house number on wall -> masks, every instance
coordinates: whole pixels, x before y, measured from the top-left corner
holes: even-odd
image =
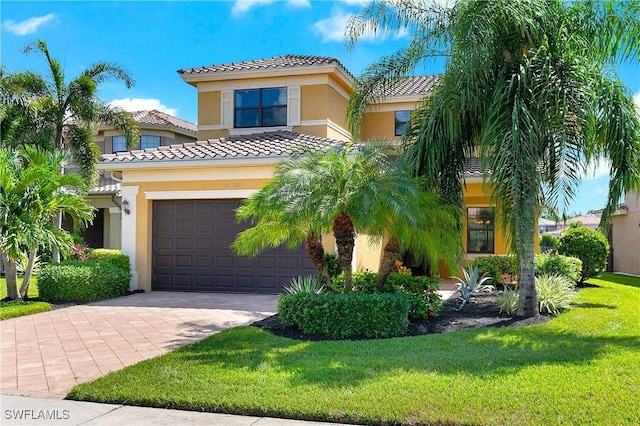
[[[224,185],[224,189],[230,189],[239,188],[239,186],[240,186],[238,182],[225,182]]]

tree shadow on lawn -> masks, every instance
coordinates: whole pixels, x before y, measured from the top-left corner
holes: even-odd
[[[474,329],[435,335],[364,341],[340,341],[304,342],[275,337],[264,331],[253,327],[244,327],[220,334],[195,345],[181,349],[181,356],[187,362],[228,366],[235,369],[257,370],[267,365],[287,373],[292,385],[320,384],[331,387],[346,387],[400,371],[453,375],[468,374],[482,378],[491,376],[512,374],[527,366],[554,365],[581,365],[590,362],[605,353],[622,349],[639,349],[640,337],[599,337],[552,330],[538,325],[524,328],[486,329]]]

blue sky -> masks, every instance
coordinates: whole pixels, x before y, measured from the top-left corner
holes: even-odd
[[[342,38],[348,17],[360,8],[364,2],[357,0],[327,1],[289,0],[284,1],[268,0],[170,2],[146,1],[56,2],[38,1],[0,1],[1,40],[1,62],[9,71],[44,70],[43,58],[36,54],[24,55],[22,51],[25,45],[40,38],[46,41],[52,54],[63,62],[67,77],[75,76],[94,61],[101,60],[117,63],[131,73],[137,84],[128,90],[120,82],[109,82],[101,86],[100,96],[103,101],[112,102],[131,110],[155,108],[194,122],[197,118],[196,89],[183,82],[176,71],[183,68],[240,61],[286,54],[307,54],[337,57],[355,76],[376,59],[405,45],[407,38],[400,36],[372,37],[363,39],[352,52],[347,49]],[[603,208],[606,198],[608,178],[606,165],[595,165],[592,173],[586,176],[576,198],[568,208],[568,213]],[[619,76],[640,105],[640,82],[638,66],[619,67]],[[419,72],[435,73],[443,71],[436,65]]]

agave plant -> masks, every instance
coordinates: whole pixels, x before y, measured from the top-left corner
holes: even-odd
[[[462,301],[457,310],[461,310],[474,293],[487,292],[495,291],[495,286],[483,284],[492,279],[490,276],[486,276],[486,274],[481,274],[479,268],[473,265],[468,265],[467,268],[463,268],[464,280],[457,277],[452,277],[459,281],[458,290],[460,293]]]
[[[316,277],[312,276],[299,276],[294,278],[293,278],[289,284],[284,286],[284,290],[289,294],[320,294],[325,292],[325,288],[323,284],[320,283]]]

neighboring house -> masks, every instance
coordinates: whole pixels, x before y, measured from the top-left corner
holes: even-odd
[[[101,247],[119,249],[121,245],[121,229],[120,182],[108,172],[102,172],[97,186],[89,191],[87,199],[89,204],[96,208],[93,224],[80,233],[89,247],[97,248]],[[182,143],[196,141],[196,125],[171,115],[155,110],[131,111],[133,119],[138,123],[140,130],[140,139],[136,148],[141,150]],[[127,146],[125,138],[111,126],[99,125],[94,139],[102,155],[116,152],[127,151]],[[69,230],[74,227],[70,221],[66,219],[64,227]]]
[[[556,222],[552,220],[543,218],[538,219],[538,224],[539,232],[542,233],[549,233],[554,232],[558,229],[559,223]]]
[[[628,192],[625,197],[625,202],[616,212],[612,217],[611,226],[610,241],[612,253],[612,265],[609,265],[614,272],[622,272],[636,275],[640,275],[640,191]]]
[[[122,216],[122,249],[132,260],[132,288],[148,290],[197,291],[222,291],[276,293],[294,276],[315,274],[315,270],[302,248],[296,251],[272,250],[252,259],[233,256],[229,248],[237,233],[248,225],[235,223],[235,210],[245,198],[256,192],[271,179],[277,163],[293,153],[303,150],[323,150],[335,145],[344,146],[351,138],[346,121],[346,109],[354,78],[337,59],[317,56],[286,55],[260,60],[179,70],[180,77],[198,91],[198,112],[197,141],[130,152],[120,152],[102,155],[99,167],[121,181],[122,202],[127,203],[130,213]],[[464,245],[468,258],[489,254],[506,254],[507,248],[504,236],[495,224],[496,214],[483,187],[480,161],[472,160],[467,167],[465,195]],[[405,79],[390,97],[372,107],[363,122],[361,133],[363,141],[384,139],[398,141],[409,113],[437,82],[435,75]],[[383,247],[369,247],[366,235],[357,235],[353,269],[378,270]],[[331,235],[325,235],[323,241],[327,252],[334,252],[335,243]],[[441,276],[449,276],[449,270],[440,269]]]

